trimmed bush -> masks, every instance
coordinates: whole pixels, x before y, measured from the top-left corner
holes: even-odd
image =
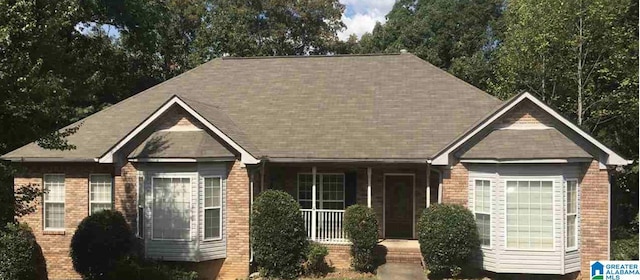
[[[93,214],[82,220],[74,234],[71,241],[70,252],[74,269],[86,279],[106,279],[108,273],[116,268],[117,264],[125,258],[131,255],[134,240],[132,232],[129,226],[120,212],[109,210],[105,210]]]
[[[435,204],[424,210],[418,223],[419,241],[422,254],[425,261],[431,274],[437,276],[459,275],[462,271],[468,267],[474,256],[479,250],[480,243],[475,220],[473,214],[465,207],[458,205]]]
[[[344,223],[344,228],[351,242],[351,248],[352,266],[355,270],[363,272],[373,272],[376,267],[374,255],[374,250],[378,241],[378,223],[373,210],[363,205],[356,204],[348,207],[345,212]]]
[[[305,264],[305,272],[307,275],[318,276],[323,276],[327,275],[330,269],[328,264],[326,262],[325,258],[328,254],[328,250],[327,247],[315,242],[311,242],[309,247],[309,251],[307,255],[307,261]]]
[[[268,190],[259,195],[256,199],[253,206],[251,228],[251,239],[254,251],[254,257],[262,275],[269,278],[294,279],[302,273],[302,265],[305,260],[309,245],[303,219],[300,211],[298,202],[294,200],[292,196],[282,191]]]
[[[37,243],[31,230],[26,224],[18,224],[8,223],[0,232],[0,279],[23,279],[28,280],[43,279],[47,278],[46,266],[41,249]]]

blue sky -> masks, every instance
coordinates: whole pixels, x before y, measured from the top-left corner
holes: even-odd
[[[385,16],[392,8],[396,0],[338,0],[346,6],[345,12],[342,17],[342,19],[346,26],[346,29],[338,33],[338,37],[342,40],[347,40],[350,34],[355,34],[359,37],[366,32],[371,32],[378,21],[382,23],[386,21]]]

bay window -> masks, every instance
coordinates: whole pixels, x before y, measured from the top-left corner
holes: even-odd
[[[204,181],[204,236],[205,240],[216,239],[221,238],[222,210],[222,181],[220,177],[205,177]]]
[[[566,247],[569,251],[577,248],[577,233],[577,214],[578,210],[577,203],[577,198],[578,184],[577,180],[574,179],[566,181],[566,243]]]
[[[344,195],[345,187],[345,181],[344,174],[326,174],[318,173],[316,176],[316,209],[344,209],[345,203]],[[312,197],[313,175],[304,173],[306,174],[298,174],[298,200],[302,209],[312,209]]]
[[[522,249],[545,250],[553,249],[553,182],[549,180],[506,180],[506,213],[507,217],[506,236],[506,245],[508,249]]]
[[[102,174],[100,175],[91,175],[90,178],[90,188],[89,186],[90,194],[89,213],[92,214],[103,210],[112,209],[112,179],[110,175],[106,174]]]
[[[474,212],[480,238],[481,244],[483,247],[487,247],[491,245],[491,212],[490,214],[491,206],[491,182],[488,180],[475,180],[474,185]]]
[[[190,213],[191,199],[191,179],[188,177],[153,177],[152,182],[153,205],[152,222],[152,236],[154,239],[177,240],[190,240],[190,227],[191,217]]]
[[[43,181],[44,189],[45,189],[43,210],[44,214],[44,230],[64,230],[65,226],[65,176],[61,174],[49,174],[44,176]]]

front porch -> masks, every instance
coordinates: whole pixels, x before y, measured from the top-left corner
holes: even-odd
[[[301,204],[301,214],[304,220],[308,238],[313,241],[326,244],[349,244],[343,225],[345,210],[349,205],[360,204],[373,208],[379,223],[379,234],[382,239],[416,239],[417,235],[415,226],[423,209],[433,203],[442,202],[441,184],[442,180],[441,171],[424,163],[369,164],[363,163],[277,163],[271,162],[261,167],[260,178],[255,178],[254,194],[269,189],[283,190],[293,196]]]

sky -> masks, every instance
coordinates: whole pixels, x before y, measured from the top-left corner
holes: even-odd
[[[360,38],[365,32],[371,32],[378,21],[382,23],[386,21],[385,16],[392,8],[396,0],[338,0],[345,5],[345,11],[342,17],[342,22],[346,25],[346,29],[338,33],[339,39],[345,41],[352,34],[356,34]]]

